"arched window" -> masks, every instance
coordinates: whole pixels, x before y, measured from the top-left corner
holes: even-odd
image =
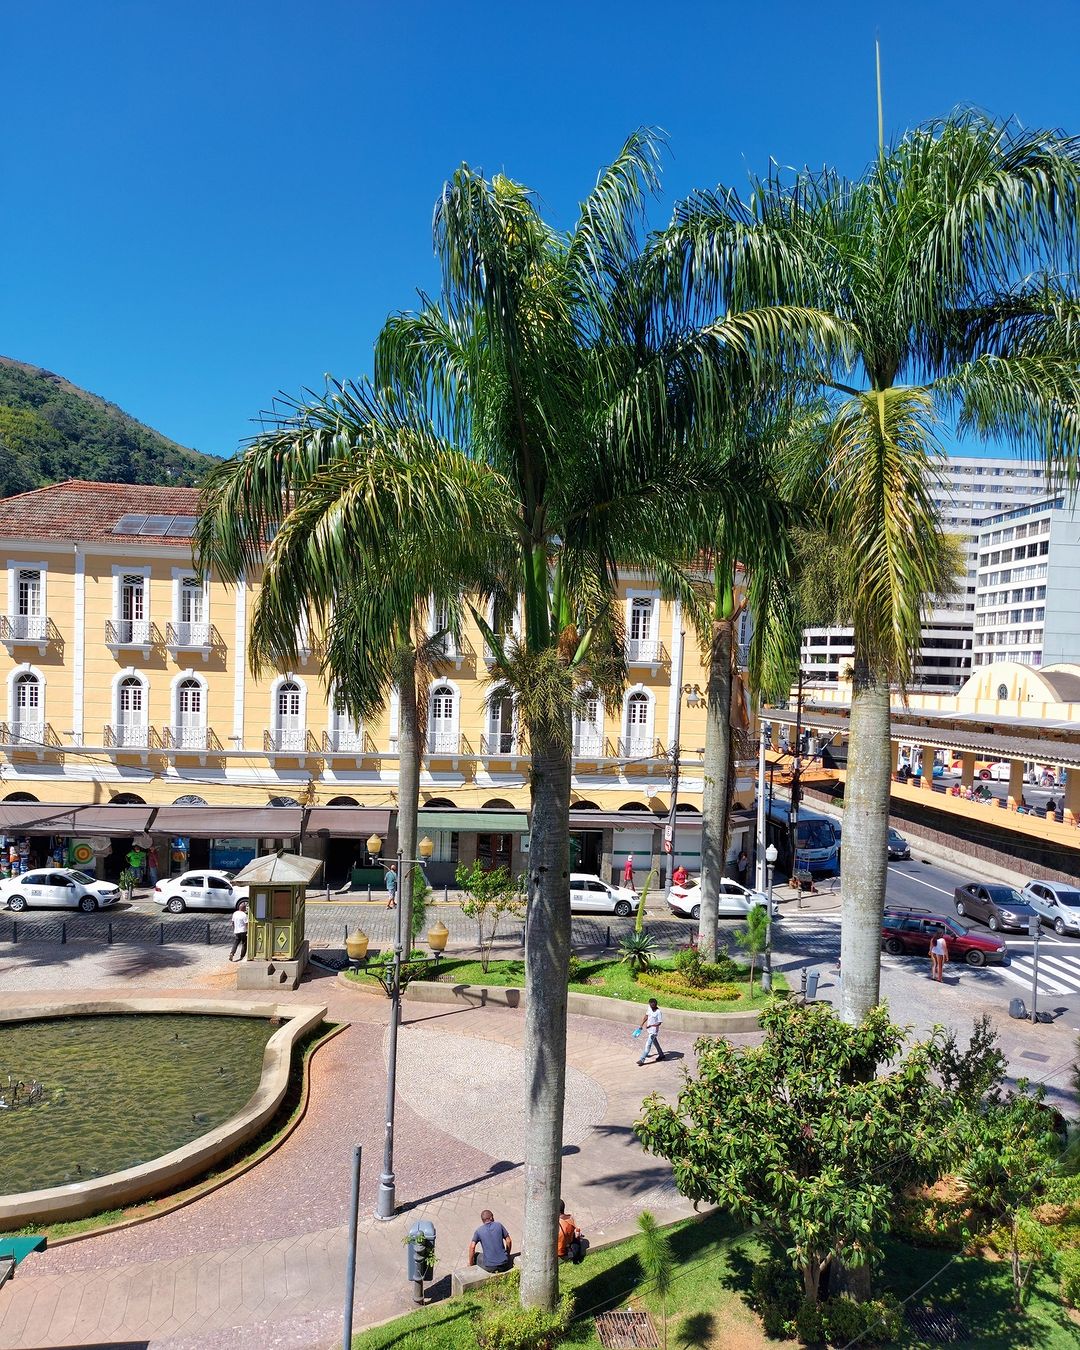
[[[2,799],[9,803],[37,803],[39,799],[32,794],[27,792],[18,791],[9,794]]]
[[[495,755],[510,755],[515,753],[515,719],[513,698],[504,697],[491,700],[488,709],[488,733],[486,739],[485,753]]]
[[[145,748],[148,742],[146,687],[138,676],[132,675],[123,678],[119,683],[117,696],[116,743],[121,746]]]
[[[602,752],[602,735],[601,716],[602,712],[599,698],[595,691],[586,689],[577,697],[573,723],[573,751],[575,755],[584,757],[599,756]]]
[[[998,686],[997,695],[998,700],[1007,700],[1009,696],[1008,686],[1003,683]]]
[[[196,794],[183,794],[175,799],[173,804],[179,806],[206,806],[208,801]]]
[[[285,680],[278,686],[275,697],[274,720],[275,748],[279,750],[304,750],[305,737],[302,716],[303,697],[300,685],[295,680]]]
[[[335,702],[331,706],[330,726],[331,750],[339,752],[361,752],[364,747],[364,731],[362,723],[353,719],[344,708]]]
[[[44,741],[44,718],[42,681],[34,672],[26,671],[17,676],[13,684],[12,713],[12,744],[23,743],[41,745]]]
[[[652,711],[652,703],[647,694],[640,690],[629,695],[626,701],[624,753],[628,756],[635,757],[649,755],[653,752]]]
[[[432,689],[429,701],[429,741],[428,750],[430,754],[458,753],[458,732],[457,699],[455,692],[448,684],[441,684]]]
[[[174,737],[177,748],[206,749],[206,714],[205,691],[201,682],[196,677],[186,677],[180,681],[176,688],[176,709]]]

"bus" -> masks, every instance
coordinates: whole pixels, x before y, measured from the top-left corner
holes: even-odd
[[[832,819],[803,805],[799,809],[795,859],[791,855],[791,840],[790,803],[785,800],[775,799],[766,804],[766,842],[777,847],[777,876],[792,875],[796,870],[808,871],[814,877],[840,874],[840,850],[839,833]]]

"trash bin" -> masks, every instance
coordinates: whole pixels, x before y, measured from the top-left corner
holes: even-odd
[[[423,1303],[423,1283],[432,1279],[434,1273],[436,1229],[430,1221],[421,1220],[414,1223],[410,1229],[407,1241],[407,1268],[408,1278],[414,1287],[414,1302]]]
[[[812,1000],[816,999],[819,979],[819,973],[815,971],[809,973],[807,977],[806,988],[806,996],[807,1000]]]

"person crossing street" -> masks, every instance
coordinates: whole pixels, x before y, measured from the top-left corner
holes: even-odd
[[[647,1032],[646,1044],[637,1063],[640,1067],[644,1064],[652,1049],[655,1048],[657,1061],[664,1061],[666,1057],[660,1045],[658,1038],[659,1032],[663,1019],[656,999],[650,999],[647,1012],[640,1027]]]

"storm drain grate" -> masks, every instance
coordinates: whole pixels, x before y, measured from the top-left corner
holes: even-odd
[[[651,1350],[659,1347],[660,1343],[648,1312],[641,1310],[620,1310],[603,1314],[594,1320],[600,1345],[609,1350]]]
[[[932,1344],[967,1343],[969,1338],[966,1325],[954,1314],[932,1307],[920,1307],[905,1310],[905,1319],[909,1327],[919,1338]]]
[[[1021,1052],[1019,1057],[1041,1063],[1046,1063],[1050,1061],[1051,1056],[1028,1050]]]

